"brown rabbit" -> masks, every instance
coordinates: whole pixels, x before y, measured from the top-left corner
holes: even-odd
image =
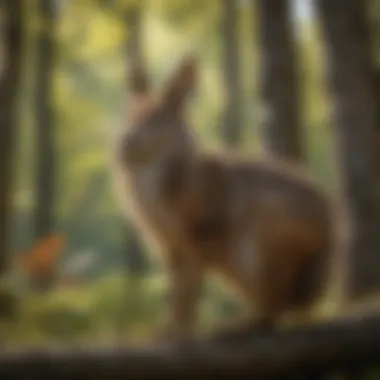
[[[195,86],[196,74],[196,60],[185,59],[159,95],[153,95],[143,68],[135,66],[130,78],[132,93],[130,110],[127,116],[126,127],[117,144],[116,155],[118,180],[125,203],[129,204],[128,211],[146,237],[152,237],[161,247],[169,267],[171,291],[170,318],[167,331],[175,338],[183,338],[192,333],[203,278],[206,272],[213,271],[223,276],[238,292],[252,309],[252,326],[274,325],[283,313],[294,310],[307,310],[315,303],[326,281],[327,265],[332,248],[333,226],[329,201],[320,189],[297,168],[285,163],[241,157],[232,153],[212,154],[200,146],[188,125],[184,112],[186,100]]]

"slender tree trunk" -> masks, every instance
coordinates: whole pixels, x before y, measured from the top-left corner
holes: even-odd
[[[142,29],[141,25],[142,21],[142,8],[138,5],[134,5],[127,9],[125,16],[125,20],[126,26],[128,30],[128,38],[126,47],[127,51],[127,55],[132,57],[139,61],[143,60],[142,47]]]
[[[3,70],[0,77],[0,182],[0,275],[6,271],[8,263],[10,226],[11,206],[13,159],[12,158],[15,134],[17,127],[17,94],[21,73],[22,45],[22,0],[4,1],[3,8],[5,15],[3,34],[5,48],[3,60],[4,64]]]
[[[380,3],[376,0],[371,0],[370,5],[371,37],[371,43],[373,51],[373,81],[375,94],[377,113],[376,132],[378,151],[378,164],[380,169],[380,60],[379,62],[380,54]]]
[[[376,123],[375,127],[374,138],[376,141],[376,155],[377,165],[379,176],[380,174],[380,69],[373,67],[373,79],[375,98],[375,108],[377,109],[376,114]]]
[[[260,24],[259,29],[259,36],[261,48],[261,87],[264,109],[263,131],[264,143],[269,153],[285,158],[298,160],[303,158],[301,135],[301,126],[299,100],[299,71],[296,65],[295,50],[290,19],[290,0],[257,0]]]
[[[241,137],[241,110],[242,104],[240,83],[239,51],[238,24],[238,9],[236,0],[223,0],[223,12],[222,27],[223,49],[224,55],[223,59],[225,84],[227,95],[227,102],[225,111],[222,135],[224,141],[227,145],[236,146],[239,144]]]
[[[339,145],[339,153],[343,175],[343,190],[347,199],[351,218],[352,239],[348,257],[349,277],[349,293],[353,296],[359,296],[380,288],[380,181],[376,158],[376,141],[374,137],[377,115],[374,90],[371,79],[372,73],[368,27],[365,15],[367,2],[363,0],[317,0],[316,3],[326,47],[328,80],[332,96],[336,133]]]
[[[143,62],[141,29],[142,13],[142,7],[137,5],[128,9],[125,16],[125,22],[128,32],[129,37],[127,41],[126,51],[128,59],[131,57],[138,62]],[[144,250],[141,241],[138,236],[137,232],[132,223],[130,223],[126,226],[128,232],[126,246],[127,246],[126,263],[127,270],[133,275],[141,275],[146,271],[148,264],[144,254]]]
[[[35,100],[36,108],[36,152],[37,156],[36,191],[35,237],[38,239],[42,238],[51,233],[53,227],[54,168],[55,166],[53,113],[52,106],[52,81],[54,38],[54,0],[39,0],[38,4],[39,16],[42,20],[42,24],[37,41],[37,75]]]

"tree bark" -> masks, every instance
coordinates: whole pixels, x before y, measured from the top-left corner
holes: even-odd
[[[333,107],[333,116],[335,120],[335,131],[339,146],[339,154],[342,171],[342,187],[348,203],[352,236],[348,256],[348,291],[353,296],[362,296],[369,292],[380,289],[380,180],[377,168],[375,131],[377,116],[374,89],[371,79],[373,75],[372,69],[368,28],[366,17],[367,2],[362,0],[318,0],[316,3],[326,47],[328,83],[332,94]]]
[[[55,20],[54,13],[54,0],[39,0],[38,4],[39,16],[42,21],[42,27],[39,32],[37,43],[37,75],[35,100],[36,108],[36,149],[37,161],[36,188],[35,192],[36,196],[35,233],[36,238],[40,239],[52,232],[54,220],[54,173],[55,165],[54,142],[54,133],[52,101],[52,76],[54,56],[54,24]]]
[[[222,136],[223,140],[226,145],[236,147],[239,143],[241,139],[241,110],[242,102],[241,95],[239,57],[238,16],[237,0],[223,0],[222,5],[223,14],[222,25],[223,50],[224,54],[223,60],[225,84],[227,99],[223,124]]]
[[[8,263],[9,248],[10,242],[10,226],[13,171],[13,161],[12,157],[14,145],[14,141],[17,128],[17,101],[18,87],[20,83],[22,51],[22,36],[23,32],[22,23],[22,0],[13,0],[4,2],[3,7],[5,15],[5,24],[3,30],[3,34],[5,49],[4,65],[0,80],[0,275],[6,271]]]
[[[380,69],[379,65],[380,49],[380,1],[372,0],[369,5],[370,20],[371,28],[371,43],[373,51],[372,57],[373,61],[372,65],[373,67],[373,81],[375,94],[375,98],[377,111],[376,129],[374,137],[376,139],[377,151],[377,166],[380,174]]]
[[[373,67],[373,79],[375,98],[375,106],[377,110],[376,113],[376,123],[375,127],[374,136],[376,147],[376,157],[377,163],[378,173],[380,173],[380,69],[379,69],[374,66]]]
[[[290,18],[290,0],[257,0],[259,27],[259,36],[261,51],[261,90],[263,102],[263,129],[264,145],[269,153],[285,159],[299,160],[303,158],[300,109],[299,104],[299,71],[296,65],[295,46],[293,39]]]

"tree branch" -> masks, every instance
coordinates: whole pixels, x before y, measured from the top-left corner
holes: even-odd
[[[49,378],[70,380],[79,379],[149,379],[156,378],[169,379],[222,378],[226,379],[264,377],[283,375],[289,377],[293,375],[318,374],[341,370],[347,373],[354,370],[365,369],[371,365],[378,365],[380,350],[380,316],[363,316],[337,321],[332,321],[321,325],[253,338],[248,336],[242,341],[231,344],[218,345],[212,342],[204,342],[185,347],[159,346],[86,349],[51,349],[31,351],[3,352],[0,356],[0,378],[9,379]]]

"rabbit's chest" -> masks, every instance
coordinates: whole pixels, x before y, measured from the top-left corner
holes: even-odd
[[[181,220],[171,207],[169,207],[163,198],[162,193],[162,173],[160,168],[153,167],[155,168],[143,169],[135,176],[134,184],[135,198],[137,202],[136,206],[137,206],[144,219],[146,224],[151,227],[156,234],[158,234],[161,239],[174,239],[180,234],[181,226]]]

